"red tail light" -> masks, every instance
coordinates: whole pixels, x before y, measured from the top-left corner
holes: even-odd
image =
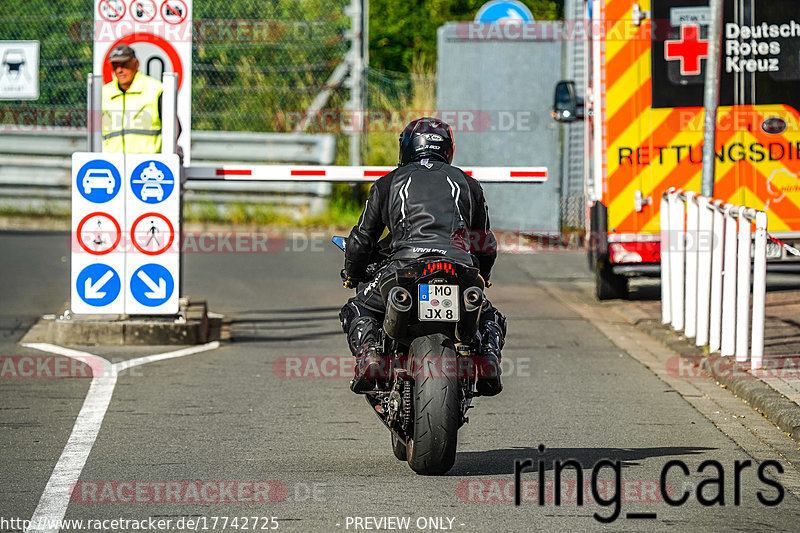
[[[442,262],[427,263],[423,271],[423,276],[436,272],[442,271],[448,274],[452,275],[456,275],[455,268],[452,263],[440,261]]]
[[[650,241],[646,242],[615,242],[609,244],[609,256],[611,264],[636,263],[653,263],[660,262],[660,243],[656,241]]]

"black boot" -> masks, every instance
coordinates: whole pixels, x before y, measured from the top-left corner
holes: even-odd
[[[499,323],[492,321],[485,321],[480,324],[481,346],[477,368],[478,378],[476,384],[477,392],[484,396],[493,396],[499,394],[502,390],[502,385],[500,380],[501,370],[501,350],[504,344],[504,333]]]
[[[386,358],[380,355],[377,348],[379,344],[378,339],[379,332],[377,320],[371,317],[360,317],[351,324],[348,333],[348,344],[356,360],[354,371],[354,376],[350,383],[351,390],[355,393],[364,393],[374,389],[378,379],[386,379],[388,372],[385,362]]]
[[[360,394],[374,390],[379,379],[386,379],[388,372],[385,362],[386,358],[379,355],[375,345],[371,343],[364,344],[356,356],[356,364],[354,370],[354,376],[350,383],[351,391],[355,393]]]

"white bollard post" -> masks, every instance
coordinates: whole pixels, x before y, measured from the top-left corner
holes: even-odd
[[[710,308],[709,325],[709,352],[714,352],[720,349],[721,341],[722,301],[723,273],[724,268],[723,261],[725,218],[722,209],[723,201],[717,200],[714,203],[712,218],[713,222],[711,265]]]
[[[757,211],[755,220],[756,230],[754,248],[753,281],[753,307],[752,330],[751,370],[761,369],[763,360],[764,349],[765,305],[766,281],[766,254],[767,214],[762,211]]]
[[[671,293],[672,328],[676,331],[681,331],[684,327],[684,283],[685,261],[685,205],[680,191],[676,191],[670,199],[671,204],[670,217],[670,229],[672,238],[670,244],[670,267],[672,278],[670,283]]]
[[[660,207],[660,259],[661,265],[660,269],[661,283],[662,324],[669,324],[671,321],[671,308],[670,303],[671,299],[670,278],[670,238],[671,232],[670,223],[668,193],[662,195]],[[675,189],[670,189],[670,193]]]
[[[697,314],[698,248],[697,244],[698,228],[698,206],[695,192],[686,191],[686,228],[685,253],[686,261],[684,301],[685,311],[684,333],[687,338],[692,338],[696,337]]]
[[[751,228],[751,221],[745,215],[746,207],[738,207],[739,217],[738,242],[737,284],[736,335],[736,362],[746,362],[748,357],[750,297],[750,270]]]
[[[721,340],[721,356],[728,356],[733,355],[735,351],[735,325],[736,303],[736,270],[737,234],[736,219],[732,216],[733,205],[727,203],[724,209],[725,228],[724,233],[724,261],[722,307]]]
[[[696,245],[698,249],[697,256],[697,283],[696,306],[696,346],[705,346],[709,341],[710,285],[711,281],[713,213],[707,198],[700,196],[697,198],[698,210],[698,225]]]

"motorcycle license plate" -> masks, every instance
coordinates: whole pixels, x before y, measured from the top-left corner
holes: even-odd
[[[459,289],[458,285],[425,284],[419,284],[418,313],[418,317],[420,321],[440,321],[457,322],[459,319]]]

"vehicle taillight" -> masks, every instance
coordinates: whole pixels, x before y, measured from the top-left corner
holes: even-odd
[[[436,272],[442,271],[449,274],[454,275],[456,274],[454,264],[447,262],[435,262],[426,264],[423,272],[423,276]]]
[[[654,263],[660,261],[660,243],[655,241],[649,241],[647,242],[619,242],[609,243],[609,255],[610,262],[614,264],[629,263]]]

